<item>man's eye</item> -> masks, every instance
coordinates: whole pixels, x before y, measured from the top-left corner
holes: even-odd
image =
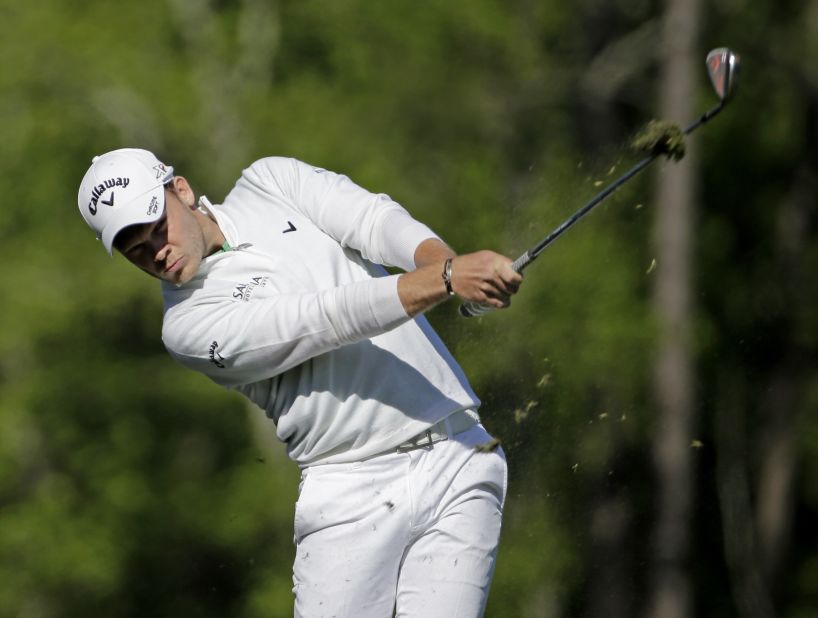
[[[144,249],[145,244],[141,242],[132,246],[125,251],[125,255],[136,255]]]

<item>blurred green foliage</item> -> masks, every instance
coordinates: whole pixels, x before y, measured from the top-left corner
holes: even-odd
[[[160,345],[161,304],[156,284],[117,257],[109,261],[76,212],[76,189],[92,155],[123,146],[149,147],[218,203],[245,165],[262,156],[281,153],[345,173],[370,190],[388,192],[462,253],[484,247],[517,257],[633,162],[625,147],[636,128],[655,115],[661,5],[647,0],[409,2],[367,3],[360,0],[148,0],[138,3],[45,0],[0,6],[0,124],[0,184],[7,201],[0,212],[3,293],[0,347],[0,616],[39,618],[85,616],[285,616],[291,614],[292,509],[298,477],[261,414],[244,400],[173,364]],[[618,559],[630,616],[642,611],[654,492],[650,453],[656,413],[651,380],[655,335],[651,302],[651,176],[632,182],[539,259],[510,310],[473,321],[459,320],[451,303],[429,314],[484,399],[483,421],[502,439],[512,474],[504,539],[487,616],[587,616],[606,531],[624,528]],[[811,524],[818,509],[818,407],[816,302],[818,157],[814,145],[818,123],[818,3],[706,1],[700,51],[726,44],[742,52],[745,66],[739,96],[721,118],[690,141],[700,176],[694,267],[697,436],[696,499],[691,566],[697,615],[732,616],[738,613],[720,525],[717,418],[728,394],[739,402],[736,423],[748,476],[755,480],[775,385],[787,377],[796,469],[786,552],[769,580],[780,616],[808,616],[818,604],[818,541]],[[713,104],[703,65],[697,104]]]

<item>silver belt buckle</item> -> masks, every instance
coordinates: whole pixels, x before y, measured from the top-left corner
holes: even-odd
[[[434,442],[431,429],[427,430],[421,435],[411,439],[406,443],[399,445],[396,449],[397,453],[401,453],[432,445]]]

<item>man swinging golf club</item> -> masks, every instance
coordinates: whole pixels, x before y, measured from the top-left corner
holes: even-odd
[[[502,450],[474,449],[492,440],[477,417],[479,401],[458,365],[421,313],[457,294],[463,301],[503,308],[522,283],[509,258],[487,250],[458,256],[432,232],[386,195],[370,193],[344,176],[288,158],[269,157],[250,164],[219,206],[196,194],[191,184],[145,149],[119,149],[95,158],[82,181],[78,197],[79,211],[110,254],[115,247],[128,261],[161,281],[164,300],[163,342],[175,360],[252,399],[275,423],[278,436],[302,472],[295,514],[296,556],[293,571],[296,616],[381,617],[394,615],[433,618],[475,617],[483,613],[494,568],[506,489],[506,463]],[[398,266],[405,273],[389,276],[381,265]]]

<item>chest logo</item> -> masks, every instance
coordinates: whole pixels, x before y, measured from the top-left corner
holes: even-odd
[[[261,287],[265,287],[268,283],[270,278],[267,276],[256,276],[251,278],[248,282],[237,285],[232,294],[233,299],[239,301],[248,302],[251,298],[255,290]]]
[[[288,228],[283,230],[282,233],[287,233],[296,231],[296,228],[292,222],[288,220],[287,222],[289,227]]]

